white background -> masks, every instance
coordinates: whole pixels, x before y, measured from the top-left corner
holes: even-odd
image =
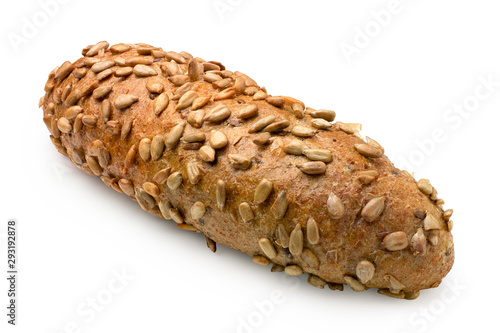
[[[2,26],[1,79],[1,171],[2,179],[0,229],[2,274],[6,271],[5,236],[7,218],[19,220],[19,264],[18,327],[6,325],[6,279],[0,283],[1,332],[302,332],[424,332],[477,331],[496,326],[498,314],[494,304],[499,298],[497,245],[500,228],[498,212],[498,130],[500,98],[500,58],[498,1],[461,1],[401,0],[382,26],[372,15],[393,7],[389,1],[252,1],[248,0],[194,1],[85,1],[26,0],[3,2],[0,21]],[[271,94],[295,96],[311,107],[335,109],[338,121],[363,123],[363,133],[376,139],[385,147],[386,153],[397,165],[415,172],[416,178],[429,178],[446,202],[445,208],[454,208],[456,263],[439,288],[423,291],[416,301],[397,300],[379,295],[373,290],[361,293],[321,290],[307,285],[305,277],[291,278],[252,263],[248,256],[220,246],[215,255],[206,248],[204,236],[180,230],[170,221],[163,221],[147,214],[129,200],[73,166],[52,145],[37,105],[49,71],[66,60],[78,60],[82,48],[99,41],[148,43],[169,50],[189,52],[204,59],[221,61],[229,69],[244,72],[266,87]],[[124,283],[117,282],[114,276],[123,272],[130,277]],[[99,311],[92,310],[88,302],[100,298]],[[348,56],[342,50],[349,46],[357,52]],[[369,29],[369,36],[364,38],[359,31]],[[459,115],[454,106],[466,110]]]

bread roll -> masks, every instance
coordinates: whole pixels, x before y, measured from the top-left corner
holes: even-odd
[[[58,150],[89,175],[100,177],[106,185],[136,201],[141,208],[160,218],[172,219],[180,228],[204,233],[213,252],[218,243],[248,254],[254,262],[291,275],[309,274],[308,282],[315,287],[341,289],[345,283],[356,291],[378,288],[379,293],[397,298],[415,299],[421,289],[437,287],[451,268],[454,260],[450,218],[453,210],[442,210],[443,203],[428,180],[415,181],[411,175],[394,167],[377,141],[359,136],[360,125],[335,122],[335,111],[306,108],[302,102],[291,97],[270,95],[252,79],[242,73],[226,70],[221,63],[194,57],[185,52],[170,52],[145,44],[119,44],[111,46],[105,41],[83,48],[83,57],[73,63],[66,61],[50,73],[40,104],[51,139]]]

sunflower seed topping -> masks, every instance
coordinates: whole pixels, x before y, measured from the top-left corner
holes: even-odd
[[[134,187],[130,181],[126,179],[120,179],[118,182],[118,184],[120,188],[126,195],[131,196],[135,195],[135,192]]]
[[[169,167],[162,169],[156,173],[154,177],[153,176],[153,181],[160,185],[162,185],[166,182],[168,177],[170,173],[171,168]]]
[[[151,67],[146,65],[138,64],[134,66],[133,71],[133,72],[136,76],[141,77],[153,76],[157,75],[157,72]]]
[[[181,110],[186,108],[192,105],[193,101],[198,97],[198,94],[194,91],[188,91],[184,94],[183,94],[181,98],[179,99],[178,104],[176,107],[176,110]]]
[[[378,197],[371,199],[365,206],[362,211],[361,214],[364,220],[368,222],[372,222],[374,221],[381,215],[385,208],[385,197]]]
[[[358,172],[358,180],[365,185],[367,185],[374,181],[379,175],[378,171],[374,170],[365,170],[367,171],[362,171]]]
[[[92,64],[91,70],[95,73],[99,73],[105,70],[114,66],[115,64],[115,62],[110,60],[106,61],[102,61],[98,62],[93,65]]]
[[[381,247],[384,248],[389,251],[397,251],[405,249],[408,245],[408,240],[407,235],[405,232],[401,231],[397,231],[389,234],[384,237],[382,242]]]
[[[334,219],[338,219],[342,218],[345,214],[345,208],[343,203],[340,198],[333,193],[330,193],[330,194],[327,201],[327,206],[328,212],[331,218]]]
[[[153,105],[153,110],[156,116],[160,115],[168,106],[169,102],[169,98],[167,93],[162,93],[154,100]]]
[[[297,125],[293,127],[291,131],[292,134],[298,137],[311,137],[315,135],[315,130],[310,128],[306,126],[301,125]]]
[[[290,237],[289,249],[291,254],[295,256],[299,256],[302,253],[303,249],[303,232],[301,228],[301,224],[299,222],[295,227],[293,231],[291,232]]]
[[[287,192],[286,190],[282,190],[278,195],[274,203],[270,209],[273,215],[276,219],[280,219],[283,218],[287,210],[288,206]]]
[[[181,55],[175,52],[167,52],[165,56],[168,61],[172,60],[179,64],[185,64],[186,62],[185,58]]]
[[[268,95],[264,91],[260,90],[258,91],[254,94],[253,95],[253,100],[262,100],[266,99]]]
[[[84,109],[80,106],[76,105],[76,106],[69,107],[65,112],[65,116],[66,118],[71,120],[76,118],[83,110]]]
[[[173,220],[178,224],[182,224],[184,221],[184,219],[178,209],[174,208],[171,208],[169,211],[170,216],[172,220]]]
[[[264,145],[269,142],[270,138],[271,138],[271,134],[267,132],[263,132],[265,133],[260,133],[253,137],[252,141],[257,145]]]
[[[302,268],[297,265],[289,265],[285,267],[285,273],[291,276],[298,276],[302,274],[303,272]]]
[[[258,112],[258,108],[257,105],[251,104],[249,104],[241,109],[238,115],[238,118],[241,119],[248,119],[257,116]]]
[[[274,122],[276,118],[274,115],[270,115],[263,118],[261,118],[251,125],[248,131],[248,133],[254,133],[259,131],[263,129],[267,126]]]
[[[181,186],[183,178],[182,177],[182,173],[180,172],[175,172],[171,174],[170,175],[167,179],[167,185],[170,190],[175,190]]]
[[[159,189],[154,183],[150,182],[146,182],[143,184],[143,188],[147,193],[153,197],[158,197],[160,193],[160,191]]]
[[[206,236],[205,238],[206,238],[207,247],[213,252],[215,253],[216,251],[216,242],[214,241],[210,238]]]
[[[199,96],[201,97],[197,97],[193,102],[191,106],[191,110],[195,110],[199,109],[203,107],[210,101],[210,97],[206,96]]]
[[[390,286],[389,287],[390,292],[397,294],[398,293],[403,289],[406,287],[399,281],[394,277],[391,275],[386,275],[385,274],[384,279],[388,281]]]
[[[284,150],[287,154],[290,154],[299,156],[303,154],[303,150],[308,149],[307,145],[303,141],[299,140],[292,140],[287,144],[285,145]]]
[[[78,134],[78,133],[81,129],[83,127],[83,123],[82,118],[83,120],[83,115],[81,112],[75,119],[73,126],[73,134]]]
[[[197,81],[202,73],[203,73],[203,65],[199,64],[196,58],[193,58],[189,60],[188,65],[188,71],[189,79],[192,81]]]
[[[268,266],[270,264],[270,260],[267,258],[263,256],[257,255],[252,257],[252,261],[257,264],[264,266]]]
[[[85,56],[90,57],[92,57],[98,54],[100,50],[105,50],[109,47],[109,43],[105,41],[102,41],[94,45],[86,52]]]
[[[287,120],[283,120],[271,124],[262,129],[263,132],[279,132],[288,127],[289,125],[290,127],[290,122]]]
[[[231,111],[230,110],[227,106],[223,104],[220,104],[216,106],[211,110],[209,112],[205,117],[204,120],[215,123],[218,123],[226,119],[231,115]]]
[[[324,174],[326,171],[326,165],[324,162],[318,161],[314,161],[316,162],[307,162],[299,165],[295,165],[304,173],[310,175],[315,175]]]
[[[228,141],[227,137],[223,132],[217,131],[212,131],[209,138],[209,143],[211,147],[215,149],[219,149],[224,147],[227,145]]]
[[[124,53],[125,52],[131,49],[131,46],[126,44],[120,43],[121,44],[116,44],[110,47],[110,51],[114,54]]]
[[[62,117],[58,119],[57,124],[58,129],[63,133],[70,133],[72,130],[72,126],[70,122],[67,118],[63,117]]]
[[[215,151],[212,147],[208,146],[205,145],[200,148],[198,154],[199,152],[200,159],[206,162],[213,162],[215,159]]]
[[[305,149],[301,152],[309,159],[315,161],[321,161],[327,163],[332,161],[333,159],[332,154],[329,150],[325,149]]]
[[[95,89],[92,94],[93,98],[98,99],[104,98],[106,96],[112,91],[113,87],[111,86],[103,86]]]
[[[283,224],[279,224],[278,227],[278,237],[279,245],[284,248],[289,248],[290,238]]]
[[[114,73],[115,76],[118,77],[125,77],[131,75],[133,72],[133,68],[131,67],[121,67],[123,68],[118,68]]]
[[[146,82],[146,86],[147,90],[151,93],[160,94],[163,92],[164,88],[163,84],[161,82],[158,78],[154,77],[150,77]]]
[[[91,156],[87,156],[86,159],[86,161],[90,169],[94,174],[95,176],[99,176],[101,175],[103,171],[101,167],[95,157]]]
[[[207,72],[203,77],[204,80],[210,83],[214,83],[218,81],[222,80],[222,77],[214,73],[208,72]]]
[[[132,125],[133,119],[129,118],[124,121],[121,131],[121,136],[120,134],[121,140],[125,140],[126,138],[129,134],[132,128]]]
[[[193,185],[197,184],[201,179],[202,175],[198,165],[194,162],[189,162],[186,167],[187,171],[188,178],[190,183]]]
[[[220,180],[218,180],[216,186],[216,197],[217,205],[220,210],[222,210],[225,204],[226,198],[226,185],[224,181]]]
[[[240,215],[244,222],[248,222],[254,219],[256,217],[255,216],[250,205],[246,202],[244,202],[239,204],[239,211]]]
[[[377,147],[375,147],[371,145],[363,143],[364,144],[355,144],[354,146],[357,151],[363,156],[375,158],[380,157],[383,155],[383,150]]]
[[[263,203],[268,197],[270,194],[273,188],[273,183],[268,180],[264,178],[260,181],[255,190],[254,195],[254,202],[257,204]]]
[[[415,233],[411,239],[410,244],[410,248],[414,256],[415,255],[425,255],[426,251],[426,248],[427,240],[423,232],[422,228],[418,228],[417,233]]]
[[[228,158],[229,162],[233,168],[240,170],[244,170],[248,169],[251,165],[251,160],[249,157],[239,154],[228,154]]]
[[[317,224],[314,218],[310,217],[308,220],[306,229],[307,239],[309,243],[313,245],[318,243],[320,238],[319,233],[319,229]]]
[[[277,96],[270,96],[266,98],[266,102],[270,104],[279,108],[283,107],[285,103],[285,99],[283,97]]]
[[[447,222],[449,221],[453,213],[453,209],[450,209],[446,210],[443,214],[443,219]]]
[[[131,168],[134,164],[137,151],[137,148],[135,144],[131,146],[131,147],[127,153],[124,163],[127,168]]]
[[[308,278],[307,283],[314,287],[316,287],[322,289],[324,288],[327,283],[326,282],[326,281],[315,275],[309,274]]]
[[[270,259],[274,259],[277,257],[277,253],[275,248],[271,241],[267,238],[261,238],[259,241],[259,245],[264,254]]]
[[[97,123],[97,117],[93,115],[85,115],[82,117],[82,121],[83,125],[90,127],[95,127]]]
[[[176,147],[183,133],[185,125],[185,122],[182,122],[175,126],[174,126],[172,130],[166,135],[165,142],[165,146],[167,150],[172,149]]]
[[[190,210],[191,216],[194,220],[198,220],[202,218],[206,212],[206,208],[204,204],[201,202],[199,201],[194,204],[193,205]]]
[[[182,69],[180,67],[177,63],[173,62],[167,62],[163,64],[162,63],[162,68],[165,72],[167,76],[182,75],[183,73]]]
[[[134,95],[128,94],[121,94],[116,97],[113,104],[118,109],[123,109],[128,107],[134,103],[138,101],[138,97]]]
[[[144,138],[140,141],[139,146],[139,154],[142,159],[147,162],[150,159],[151,155],[151,140],[147,138]]]
[[[315,110],[310,113],[312,117],[317,118],[321,118],[329,122],[335,121],[334,120],[337,114],[332,110],[326,110],[320,109],[322,110]]]
[[[423,222],[424,228],[424,230],[428,231],[429,230],[439,229],[443,229],[443,227],[442,223],[432,215],[429,213],[428,212]]]
[[[71,62],[67,61],[65,61],[58,69],[55,74],[54,79],[54,80],[58,80],[62,81],[64,79],[73,71],[74,67]]]
[[[175,85],[177,86],[181,86],[189,82],[189,77],[190,76],[181,74],[182,75],[177,75],[171,76],[167,79],[170,81]]]
[[[365,290],[365,286],[360,282],[356,279],[350,276],[346,275],[345,274],[344,279],[347,285],[349,285],[353,291],[360,292]]]
[[[372,279],[375,273],[375,266],[371,262],[364,260],[358,263],[356,267],[356,274],[362,284],[365,284]]]
[[[420,179],[417,183],[417,185],[419,189],[423,194],[428,195],[432,194],[433,188],[429,180],[427,179]]]

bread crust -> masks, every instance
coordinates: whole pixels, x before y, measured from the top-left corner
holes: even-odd
[[[219,63],[191,57],[188,53],[165,52],[145,44],[118,44],[109,48],[105,41],[83,49],[84,56],[73,63],[66,62],[49,76],[41,103],[52,140],[61,153],[70,157],[75,165],[92,175],[100,176],[107,185],[139,202],[142,208],[161,218],[173,218],[182,228],[200,231],[213,241],[253,256],[255,261],[289,267],[295,265],[303,271],[332,284],[348,284],[354,289],[377,288],[408,299],[420,290],[437,286],[453,266],[454,256],[449,210],[445,213],[434,189],[429,189],[416,182],[411,175],[394,167],[376,141],[361,139],[355,126],[338,122],[325,129],[334,113],[305,108],[302,102],[286,96],[271,96],[245,74],[228,71]],[[361,261],[371,262],[376,271],[363,285],[356,269]],[[272,189],[263,202],[255,203],[255,191],[263,178],[272,184]],[[224,148],[210,148],[213,131],[221,132],[228,138]],[[291,140],[298,140],[310,149],[299,156],[289,153]],[[271,131],[270,139],[257,125],[264,119],[273,120],[264,131]],[[182,175],[182,184],[176,189],[175,177],[166,182],[167,176],[177,172]],[[221,209],[220,186],[225,185],[225,200]],[[270,240],[271,249],[259,244],[262,239]],[[334,211],[343,207],[341,218],[334,217]],[[249,105],[257,106],[257,115],[249,109]],[[421,227],[424,238],[415,237]]]

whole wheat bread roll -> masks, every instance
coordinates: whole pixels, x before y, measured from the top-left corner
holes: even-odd
[[[273,264],[271,271],[284,271],[291,275],[309,274],[308,282],[313,286],[340,289],[345,283],[357,291],[378,287],[379,293],[398,298],[415,299],[421,289],[436,287],[452,267],[454,256],[451,228],[451,210],[442,210],[443,203],[428,180],[415,181],[411,175],[394,167],[379,144],[370,138],[361,139],[358,124],[334,123],[335,111],[306,108],[302,102],[290,97],[270,95],[245,74],[226,70],[222,63],[196,58],[185,52],[169,52],[144,44],[118,44],[110,47],[106,41],[83,48],[83,57],[73,63],[65,62],[50,73],[40,105],[45,113],[43,119],[59,152],[69,157],[75,165],[90,175],[100,177],[106,185],[138,202],[143,209],[160,218],[173,219],[180,228],[205,233],[209,248],[215,251],[216,242],[251,255],[254,262],[264,265]]]

